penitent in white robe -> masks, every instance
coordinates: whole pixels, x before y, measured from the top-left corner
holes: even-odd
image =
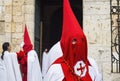
[[[7,51],[5,51],[4,53],[4,57],[3,61],[0,57],[0,81],[22,81],[20,70],[19,65],[17,60],[17,56],[16,53],[10,53]]]
[[[28,74],[27,72],[28,76],[27,74],[28,81],[42,81],[42,76],[39,62],[37,54],[34,50],[32,50],[28,52],[28,72],[27,70]]]
[[[62,68],[60,64],[53,64],[53,63],[55,60],[63,55],[60,44],[60,42],[56,43],[50,50],[48,54],[49,56],[48,60],[49,58],[48,66],[49,64],[48,70],[45,76],[44,77],[43,81],[62,81],[64,77],[64,72],[63,74]],[[100,76],[97,65],[93,59],[89,58],[88,60],[89,60],[92,66],[89,66],[89,73],[93,81],[101,81],[101,77],[98,76]]]

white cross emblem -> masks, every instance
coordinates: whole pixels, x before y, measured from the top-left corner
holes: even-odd
[[[85,76],[87,70],[86,67],[85,63],[82,61],[78,61],[74,67],[75,74],[81,77]]]

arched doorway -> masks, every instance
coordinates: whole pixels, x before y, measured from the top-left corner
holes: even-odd
[[[55,43],[59,41],[61,36],[62,30],[62,20],[63,16],[62,18],[63,12],[62,14],[63,9],[62,2],[63,4],[62,0],[36,0],[35,18],[35,48],[38,52],[42,52],[45,48],[50,49]],[[77,17],[78,20],[81,25],[82,25],[83,21],[83,9],[82,0],[70,0],[71,5],[76,17]],[[42,22],[42,25],[40,25],[40,22]],[[41,45],[40,43],[41,41]]]

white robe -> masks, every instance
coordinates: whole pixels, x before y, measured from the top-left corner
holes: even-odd
[[[32,51],[28,52],[28,72],[27,70],[28,74],[27,77],[29,78],[26,80],[31,81],[42,81],[42,76],[39,62],[37,54],[34,50],[30,50]]]
[[[48,54],[49,56],[48,60],[49,58],[48,67],[48,71],[44,77],[43,81],[62,81],[64,77],[64,76],[61,65],[59,64],[53,64],[53,63],[55,60],[63,55],[62,50],[60,44],[60,42],[56,43],[50,50]],[[93,81],[101,81],[101,79],[98,69],[97,65],[93,59],[89,58],[89,60],[92,66],[89,66],[89,73]],[[51,65],[52,64],[54,65]]]
[[[60,57],[62,57],[63,54],[62,51],[61,47],[60,42],[57,42],[50,50],[48,54],[49,59],[48,57],[49,61],[48,62],[48,69],[52,63]]]
[[[42,77],[44,78],[45,75],[48,69],[48,54],[45,52],[43,52],[43,56],[42,63]]]
[[[64,75],[60,64],[53,64],[49,69],[47,73],[44,77],[43,81],[62,81],[64,79]]]
[[[4,62],[1,58],[1,55],[0,58],[0,81],[7,81],[7,74]]]
[[[88,59],[90,63],[93,68],[94,70],[95,68],[96,75],[95,79],[96,77],[96,81],[102,81],[102,76],[99,71],[97,64],[94,59],[93,59],[89,57],[88,58]],[[93,72],[92,73],[95,75]]]
[[[14,53],[10,53],[7,51],[5,51],[4,54],[4,59],[2,59],[4,60],[0,59],[0,65],[1,63],[0,68],[0,81],[22,81],[20,70],[19,65],[17,59],[17,55]]]

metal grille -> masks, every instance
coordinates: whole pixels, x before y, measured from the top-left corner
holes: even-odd
[[[110,7],[111,11],[110,9],[111,21],[111,72],[120,73],[120,0],[110,0]]]

